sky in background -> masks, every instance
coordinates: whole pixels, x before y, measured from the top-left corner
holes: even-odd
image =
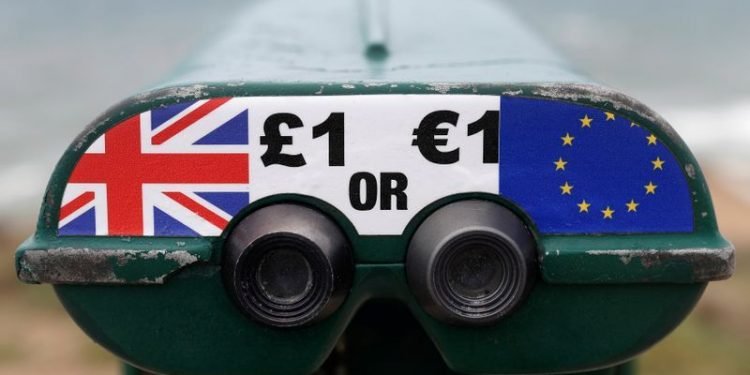
[[[107,107],[165,77],[174,66],[217,33],[246,1],[230,0],[215,3],[193,0],[140,0],[118,1],[68,0],[64,1],[0,1],[0,149],[0,225],[11,218],[19,222],[33,222],[45,185],[57,159],[79,131]],[[664,1],[520,0],[506,3],[575,65],[598,81],[639,99],[664,116],[678,131],[696,153],[700,161],[723,167],[729,176],[736,176],[738,189],[750,185],[750,50],[748,46],[750,1]]]
[[[599,82],[636,98],[663,116],[679,133],[704,167],[710,166],[722,181],[741,198],[750,202],[750,72],[750,49],[746,38],[750,35],[750,23],[746,21],[750,10],[750,2],[738,0],[663,0],[659,1],[641,0],[614,1],[578,0],[555,1],[549,0],[507,1],[514,10],[576,66]]]

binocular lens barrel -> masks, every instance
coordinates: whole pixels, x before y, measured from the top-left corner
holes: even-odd
[[[313,273],[309,262],[301,252],[291,248],[279,247],[267,251],[260,260],[256,275],[256,284],[266,299],[281,305],[289,305],[298,302],[308,295],[312,288],[313,282]]]
[[[422,307],[435,318],[448,323],[465,324],[490,324],[511,313],[524,299],[531,287],[536,276],[536,246],[535,241],[523,222],[511,211],[496,203],[479,200],[466,200],[449,204],[435,211],[419,226],[410,243],[407,255],[406,267],[409,283]]]
[[[277,204],[259,209],[242,220],[231,232],[226,242],[223,269],[225,283],[231,295],[243,312],[259,322],[278,327],[296,327],[324,319],[337,309],[350,289],[353,272],[353,260],[350,247],[343,233],[332,220],[311,208],[293,204]]]

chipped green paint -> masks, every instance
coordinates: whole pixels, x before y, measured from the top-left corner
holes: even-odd
[[[542,240],[541,253],[563,250],[563,257],[542,257],[542,270],[547,282],[576,283],[597,282],[691,282],[725,278],[732,274],[733,257],[725,256],[732,248],[718,233],[713,208],[707,186],[697,163],[687,147],[667,123],[645,106],[623,95],[601,87],[588,85],[526,85],[458,84],[445,86],[446,94],[436,94],[428,84],[406,84],[382,85],[351,84],[352,88],[332,87],[327,95],[372,94],[430,93],[438,95],[475,93],[479,95],[509,95],[569,101],[609,111],[631,119],[651,131],[673,151],[685,171],[690,189],[693,195],[695,232],[678,236],[679,241],[672,235],[633,236],[629,235],[607,236],[603,243],[580,242],[580,237],[570,236],[548,237]],[[28,249],[63,248],[77,248],[136,249],[130,247],[136,245],[146,249],[155,249],[155,241],[167,241],[162,249],[173,251],[178,243],[191,243],[186,251],[203,259],[219,259],[222,238],[201,240],[186,238],[160,239],[134,237],[125,239],[117,237],[91,238],[74,238],[57,237],[56,232],[61,197],[69,174],[80,156],[94,140],[120,121],[148,109],[180,102],[184,95],[200,97],[314,95],[319,89],[319,84],[243,84],[223,83],[199,85],[192,90],[161,89],[129,99],[111,109],[82,133],[66,152],[54,172],[46,193],[35,237],[19,249],[18,259]],[[423,217],[445,201],[439,201],[416,216],[402,236],[360,236],[350,227],[348,232],[356,246],[356,258],[361,262],[385,263],[402,261],[410,235]],[[671,258],[677,262],[692,262],[693,271],[686,272],[671,265],[675,262],[666,259],[651,267],[641,269],[637,276],[622,272],[622,265],[575,249],[594,250],[681,250],[683,256]],[[133,271],[132,277],[124,280],[134,282],[148,278],[159,278],[159,275],[140,275]],[[689,249],[705,249],[710,259],[694,258]],[[346,217],[327,205],[323,210],[347,223]],[[40,243],[54,243],[55,247],[43,247]],[[287,196],[277,196],[273,201],[284,200]],[[484,197],[504,202],[502,197]],[[594,247],[581,248],[587,243]]]
[[[599,283],[693,283],[724,279],[730,277],[734,270],[734,247],[721,237],[694,235],[665,235],[631,235],[626,238],[618,237],[577,236],[573,237],[552,236],[542,239],[542,273],[546,282],[557,283],[592,284]]]
[[[120,238],[116,240],[99,241],[95,238],[78,237],[65,241],[47,241],[31,238],[22,244],[16,254],[16,264],[18,276],[21,281],[32,283],[73,284],[163,284],[167,276],[182,268],[195,263],[209,261],[211,256],[211,246],[209,241],[204,239],[184,239],[153,238],[148,241],[140,241],[128,238]]]

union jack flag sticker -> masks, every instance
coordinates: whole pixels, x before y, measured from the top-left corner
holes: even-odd
[[[63,198],[59,218],[59,236],[218,236],[235,214],[249,203],[250,164],[248,107],[246,102],[229,98],[215,98],[177,104],[141,113],[116,125],[94,142],[81,157],[70,176]]]

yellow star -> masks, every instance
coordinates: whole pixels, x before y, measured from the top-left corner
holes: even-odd
[[[612,219],[615,212],[616,211],[612,210],[608,205],[606,208],[606,209],[601,211],[603,214],[603,218],[606,219]]]
[[[631,122],[630,127],[639,127],[639,125],[634,122]]]
[[[576,138],[569,135],[571,134],[567,133],[566,134],[563,138],[562,136],[561,138],[563,142],[563,146],[569,145],[570,146],[574,145],[573,144],[572,141]]]
[[[579,119],[582,125],[581,126],[582,128],[587,127],[591,128],[591,123],[593,119],[589,118],[586,114],[584,117],[584,118]]]
[[[563,160],[561,157],[556,161],[554,162],[555,166],[555,171],[560,170],[565,170],[565,166],[568,162]]]
[[[579,208],[579,213],[583,213],[584,212],[588,213],[590,211],[588,210],[591,205],[590,203],[586,202],[585,198],[582,202],[577,204],[577,205]]]
[[[615,116],[614,113],[609,112],[605,112],[606,120],[604,121],[613,121],[615,120]]]
[[[572,194],[572,190],[574,186],[568,184],[567,180],[563,186],[560,186],[561,191],[562,189],[561,195],[570,195]]]
[[[651,161],[653,165],[653,170],[658,170],[656,169],[663,170],[663,167],[664,161],[662,160],[657,156],[657,157],[655,160]]]
[[[655,194],[656,189],[658,186],[659,185],[655,185],[650,181],[647,186],[646,184],[644,187],[646,190],[646,195],[651,194]]]
[[[657,139],[655,135],[652,134],[646,137],[646,138],[648,141],[648,145],[656,145],[656,143]]]
[[[637,212],[637,206],[639,206],[639,203],[636,203],[632,198],[631,201],[628,203],[626,203],[627,208],[628,208],[627,212]]]

